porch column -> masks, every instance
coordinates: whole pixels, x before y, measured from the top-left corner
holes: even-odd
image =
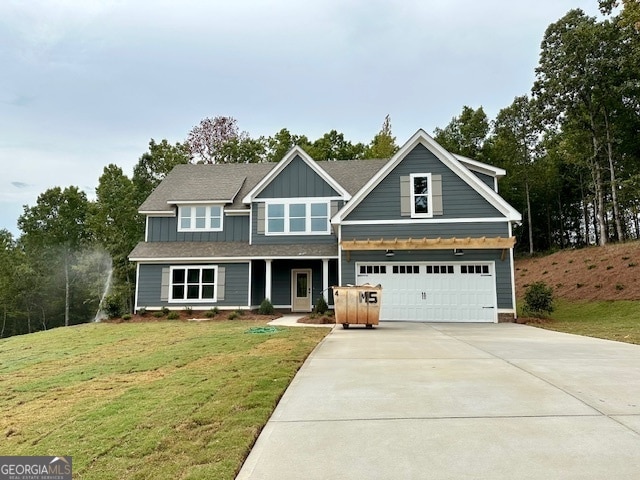
[[[273,301],[272,296],[272,260],[270,259],[265,260],[266,264],[265,273],[265,297],[271,301]]]
[[[322,294],[324,299],[328,305],[329,299],[328,292],[329,284],[328,286],[329,280],[328,269],[328,265],[329,259],[322,259]]]

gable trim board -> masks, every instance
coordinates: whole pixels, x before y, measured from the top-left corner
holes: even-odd
[[[416,146],[422,145],[430,151],[444,164],[471,187],[495,208],[506,217],[502,220],[519,222],[523,219],[519,213],[493,190],[474,175],[453,155],[441,146],[423,130],[420,129],[365,185],[362,189],[355,194],[351,199],[336,215],[332,220],[332,223],[341,223],[372,191]]]
[[[294,146],[276,166],[241,200],[244,204],[250,204],[254,201],[257,201],[256,197],[293,161],[297,157],[301,158],[305,164],[325,181],[332,188],[337,192],[342,199],[348,200],[352,197],[346,190],[323,169],[299,146]]]

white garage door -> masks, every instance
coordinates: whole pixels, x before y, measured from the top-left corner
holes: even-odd
[[[497,314],[494,264],[481,262],[399,263],[356,263],[357,284],[382,284],[382,295],[380,319],[390,321],[470,322],[497,322]]]

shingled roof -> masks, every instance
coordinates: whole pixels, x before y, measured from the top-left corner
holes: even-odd
[[[140,213],[173,214],[172,205],[183,202],[218,202],[230,205],[231,209],[248,209],[247,205],[242,204],[242,198],[250,192],[278,163],[255,163],[253,164],[186,164],[176,166],[163,180],[139,208]],[[346,190],[353,195],[386,163],[388,159],[373,159],[369,160],[323,161],[316,163]]]
[[[298,256],[308,258],[325,258],[338,257],[338,244],[302,244],[270,245],[250,245],[244,242],[140,242],[129,255],[130,261],[156,260],[154,261],[183,259],[240,258],[293,258]]]

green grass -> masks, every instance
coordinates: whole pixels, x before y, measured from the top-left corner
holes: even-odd
[[[554,302],[555,308],[554,312],[550,315],[550,319],[535,325],[546,329],[606,339],[636,344],[640,344],[640,301],[622,301],[572,302],[560,299]]]
[[[69,455],[73,457],[74,479],[146,479],[150,478],[233,479],[257,436],[286,388],[306,357],[329,330],[312,328],[283,328],[274,333],[245,333],[251,328],[265,324],[249,320],[215,322],[169,322],[122,324],[94,324],[64,328],[0,340],[0,442],[3,455]]]

